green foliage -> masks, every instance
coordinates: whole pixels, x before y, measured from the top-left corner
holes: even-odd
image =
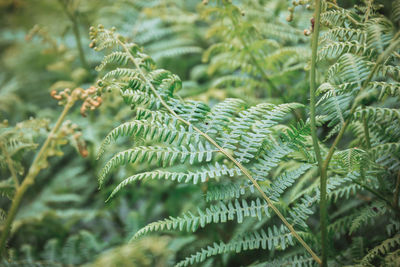
[[[313,141],[318,141],[327,172],[328,266],[398,266],[400,257],[399,223],[400,179],[400,114],[399,110],[400,76],[400,1],[338,1],[322,0],[321,26],[316,61],[317,108],[316,112],[317,140],[312,140],[309,111],[310,35],[315,37],[314,1],[243,0],[239,1],[135,1],[22,0],[1,2],[0,59],[0,174],[0,228],[4,229],[4,222],[21,178],[25,177],[38,147],[47,135],[56,116],[56,105],[49,100],[49,91],[95,85],[103,106],[83,120],[78,112],[71,112],[61,131],[55,135],[35,183],[26,192],[14,220],[5,255],[0,264],[6,266],[173,266],[317,266],[316,258],[309,254],[311,249],[322,260],[321,222],[319,206],[321,201],[320,172]],[[87,159],[77,158],[71,148],[60,148],[68,142]],[[104,57],[88,48],[105,51]],[[105,26],[93,27],[87,36],[87,27],[100,24]]]
[[[277,97],[282,91],[282,82],[292,85],[297,84],[285,80],[292,78],[301,81],[302,71],[310,54],[309,48],[303,45],[306,38],[300,29],[281,20],[281,16],[283,4],[278,1],[271,1],[267,3],[260,1],[243,1],[237,5],[224,0],[222,3],[202,8],[202,16],[209,21],[211,25],[207,33],[208,38],[218,38],[216,43],[212,44],[203,55],[203,61],[209,62],[207,71],[212,77],[211,88],[223,89],[233,96],[238,96],[237,91],[240,90],[246,92],[250,95],[255,94],[260,98],[271,97]],[[251,95],[248,100],[258,102]],[[303,20],[296,24],[304,24]]]
[[[119,89],[123,98],[126,90],[136,90],[142,92],[145,97],[157,99],[160,104],[148,106],[149,100],[145,98],[125,100],[127,104],[135,108],[137,120],[118,126],[106,137],[100,149],[100,153],[104,153],[105,145],[123,136],[134,136],[142,141],[136,142],[132,148],[118,153],[108,161],[99,175],[100,186],[104,183],[104,179],[111,171],[119,166],[139,162],[154,166],[172,166],[176,169],[181,169],[180,164],[194,169],[186,172],[174,172],[158,170],[136,174],[127,178],[116,187],[110,196],[114,196],[121,188],[134,181],[151,178],[170,179],[179,183],[186,183],[192,181],[195,185],[199,179],[204,183],[211,184],[210,177],[218,183],[222,180],[230,181],[229,176],[242,176],[242,165],[232,166],[217,154],[222,149],[229,149],[236,160],[245,166],[260,183],[269,183],[268,174],[284,157],[289,157],[293,150],[304,147],[303,139],[308,127],[285,129],[277,123],[283,120],[290,111],[302,106],[298,104],[261,104],[251,107],[237,106],[237,101],[229,99],[221,104],[211,108],[200,102],[184,102],[174,97],[173,91],[179,88],[180,81],[177,76],[166,71],[155,69],[149,57],[141,52],[136,44],[124,42],[121,36],[114,32],[101,27],[91,29],[92,42],[99,45],[94,48],[100,50],[111,47],[125,51],[133,64],[133,69],[111,69],[97,83],[100,91],[108,91],[112,89]],[[267,203],[258,199],[250,201],[243,199],[225,203],[221,201],[208,207],[205,211],[198,210],[198,216],[190,212],[179,217],[152,223],[138,231],[134,238],[153,231],[183,229],[194,231],[211,223],[227,222],[235,217],[238,223],[242,223],[245,217],[257,217],[260,221],[264,216],[271,217]],[[270,189],[276,198],[302,174],[311,166],[303,165],[299,170],[284,174],[273,181]],[[254,192],[254,185],[242,179],[239,186],[250,192]],[[209,169],[201,166],[203,162],[213,162]],[[204,260],[204,254],[197,254],[196,261]],[[210,139],[219,141],[219,147],[213,143]],[[232,103],[234,108],[241,107],[234,113],[232,109]],[[266,237],[256,242],[267,242]],[[215,124],[219,119],[222,124]],[[218,245],[214,250],[220,250]],[[213,192],[220,195],[225,193]],[[107,61],[111,58],[106,56]]]

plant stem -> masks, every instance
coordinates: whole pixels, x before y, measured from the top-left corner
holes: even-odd
[[[26,191],[34,182],[34,180],[42,168],[41,167],[41,161],[46,158],[46,153],[51,141],[61,126],[69,110],[72,106],[74,102],[71,97],[71,100],[67,102],[55,125],[51,131],[48,135],[47,138],[32,163],[26,176],[22,182],[21,186],[18,187],[14,195],[10,209],[9,209],[5,223],[4,222],[0,240],[0,259],[4,256],[6,246],[6,242],[10,232],[12,224],[16,215],[21,201]]]
[[[201,135],[209,142],[213,145],[223,154],[237,166],[248,179],[252,182],[255,187],[266,201],[268,205],[276,214],[286,226],[292,234],[299,242],[311,255],[315,261],[321,264],[321,260],[319,258],[308,245],[299,235],[295,230],[292,225],[288,222],[272,201],[265,193],[257,182],[252,176],[247,169],[215,141],[208,135],[193,125],[189,122],[185,120],[180,116],[172,109],[169,106],[164,100],[157,92],[153,84],[149,81],[137,62],[135,60],[127,46],[117,37],[117,40],[120,46],[124,49],[128,56],[135,66],[138,71],[140,75],[147,84],[153,93],[159,100],[163,107],[170,113],[180,121],[188,126],[190,126],[197,132]]]
[[[6,158],[6,161],[11,174],[15,184],[15,186],[16,190],[19,186],[19,182],[17,174],[12,161],[11,157],[8,152],[7,149],[7,147],[2,143],[0,143],[1,149],[3,152]]]
[[[317,133],[316,128],[316,97],[315,93],[316,89],[316,63],[318,47],[318,42],[320,27],[320,22],[321,4],[320,0],[315,0],[314,23],[314,31],[312,37],[312,53],[311,58],[310,81],[310,122],[313,145],[316,157],[318,164],[320,176],[320,218],[321,240],[322,259],[321,266],[327,266],[328,250],[328,232],[327,225],[328,227],[327,216],[327,172],[322,171],[323,162],[318,141]]]
[[[89,66],[86,59],[81,41],[81,37],[80,34],[78,20],[77,22],[76,16],[69,11],[66,2],[63,0],[59,0],[59,1],[63,7],[64,12],[70,20],[72,24],[72,27],[76,42],[79,54],[79,57],[82,65],[85,69],[89,69]]]
[[[366,118],[364,113],[362,116],[362,118],[363,126],[365,138],[366,144],[366,148],[369,149],[371,148],[371,144],[370,139],[369,131],[367,119]],[[365,107],[362,108],[365,109]]]
[[[400,171],[399,171],[397,176],[396,187],[395,185],[395,190],[393,198],[393,202],[392,204],[395,209],[398,209],[399,207],[399,203],[400,187]]]

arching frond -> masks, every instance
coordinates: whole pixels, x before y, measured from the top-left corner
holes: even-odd
[[[260,232],[255,232],[241,236],[227,243],[219,242],[221,243],[214,243],[213,245],[203,249],[195,254],[176,264],[176,266],[187,266],[191,264],[198,263],[205,261],[208,257],[216,255],[225,253],[232,252],[238,253],[242,251],[258,249],[266,249],[271,250],[277,247],[284,249],[289,245],[294,245],[292,236],[283,228],[272,227],[274,228],[268,228],[268,231],[261,230]]]

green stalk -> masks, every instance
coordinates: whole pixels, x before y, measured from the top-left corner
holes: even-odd
[[[312,53],[311,58],[310,81],[310,122],[313,145],[318,164],[320,175],[320,219],[321,237],[321,241],[322,259],[321,266],[327,266],[328,250],[327,208],[327,172],[322,170],[323,162],[319,145],[318,140],[316,128],[316,97],[315,93],[316,89],[316,63],[318,47],[318,42],[320,27],[320,22],[321,4],[320,0],[315,0],[314,25],[314,31],[312,37]]]
[[[48,135],[45,141],[30,167],[28,173],[20,186],[17,188],[13,198],[11,206],[7,214],[6,222],[4,222],[2,231],[0,239],[0,257],[1,259],[4,255],[6,247],[6,242],[8,238],[11,228],[13,222],[16,215],[22,199],[25,193],[29,187],[33,184],[36,177],[42,168],[40,167],[41,163],[46,157],[47,151],[52,140],[57,132],[61,126],[69,110],[72,106],[75,101],[71,99],[66,104],[55,125],[51,131]]]
[[[367,119],[366,118],[364,113],[362,116],[362,119],[363,127],[365,138],[366,144],[366,148],[369,149],[371,148],[371,144],[369,132]],[[363,108],[364,109],[365,109],[364,105]]]
[[[396,185],[395,187],[395,191],[393,197],[392,205],[395,209],[399,209],[399,204],[398,200],[399,202],[400,188],[400,172],[399,170],[397,177]]]
[[[59,1],[63,7],[63,10],[72,23],[72,28],[75,38],[79,54],[79,57],[82,65],[85,69],[89,69],[89,66],[86,59],[81,41],[81,38],[79,30],[79,26],[78,22],[76,18],[77,17],[68,10],[68,7],[64,0],[59,0]]]

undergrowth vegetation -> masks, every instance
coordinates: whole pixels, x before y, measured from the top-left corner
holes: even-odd
[[[85,1],[69,0],[21,2],[2,2],[0,102],[1,229],[0,254],[4,266],[325,266],[399,266],[400,259],[400,1],[267,0],[247,1]],[[81,105],[80,110],[73,107],[76,101]]]

